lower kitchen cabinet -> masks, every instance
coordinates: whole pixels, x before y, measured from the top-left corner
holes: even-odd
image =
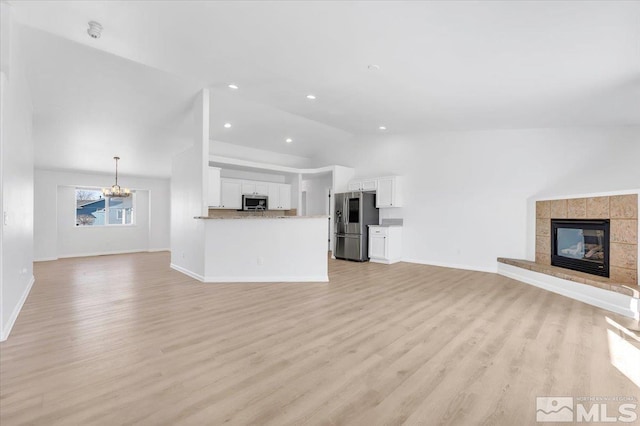
[[[395,263],[401,260],[402,256],[402,226],[381,226],[371,225],[369,228],[369,257],[371,262],[384,263],[388,264]]]

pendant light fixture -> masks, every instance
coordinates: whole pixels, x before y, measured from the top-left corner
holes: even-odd
[[[121,158],[117,156],[114,159],[116,163],[115,183],[112,187],[108,188],[103,188],[102,192],[105,198],[125,198],[130,196],[132,194],[128,188],[121,188],[118,184],[118,160]]]

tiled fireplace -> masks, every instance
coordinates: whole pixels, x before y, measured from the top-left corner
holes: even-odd
[[[607,221],[609,227],[608,234],[609,238],[607,242],[609,278],[613,281],[623,284],[638,285],[638,194],[539,201],[536,204],[536,263],[550,266],[552,257],[552,219],[570,219],[563,223],[572,223],[571,219],[594,220]],[[567,253],[571,254],[574,250],[593,251],[598,249],[595,240],[587,243],[595,247],[584,248],[577,244],[566,248]],[[585,237],[585,246],[588,240]]]

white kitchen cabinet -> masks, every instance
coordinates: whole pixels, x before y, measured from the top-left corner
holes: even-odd
[[[379,233],[372,232],[370,229],[369,236],[369,241],[368,245],[369,249],[369,256],[371,261],[374,261],[374,259],[382,259],[386,258],[385,246],[386,240],[386,235],[382,235]]]
[[[220,207],[226,209],[242,209],[242,185],[241,181],[230,179],[221,179],[221,197]]]
[[[287,210],[291,209],[291,185],[287,184],[281,184],[279,190],[279,201],[280,209]]]
[[[241,193],[244,194],[255,194],[255,183],[251,182],[241,182],[241,189],[242,187]]]
[[[375,191],[377,187],[377,183],[376,179],[366,179],[364,180],[356,180],[349,182],[348,187],[349,191]]]
[[[402,203],[400,189],[400,182],[401,178],[397,176],[393,176],[390,177],[377,178],[376,207],[380,208],[387,207],[401,207]]]
[[[402,205],[400,186],[401,186],[401,176],[391,176],[389,177],[382,177],[366,179],[360,179],[354,180],[348,183],[348,191],[376,191],[376,207],[380,208],[391,207],[401,207]]]
[[[268,183],[268,210],[287,210],[291,209],[291,184]]]
[[[268,195],[268,190],[269,184],[266,182],[256,182],[256,186],[255,193],[257,195]]]
[[[242,194],[263,195],[268,195],[268,188],[269,184],[265,182],[251,181],[242,181]]]
[[[369,257],[371,262],[391,264],[400,261],[402,257],[402,227],[398,226],[372,226],[369,226]]]
[[[268,206],[269,210],[287,210],[291,209],[291,184],[286,184],[228,178],[220,178],[218,169],[219,204],[215,205],[210,204],[211,208],[234,209],[242,209],[242,197],[244,194],[253,195],[263,195],[268,196]],[[214,178],[210,174],[210,192],[211,190],[211,183]],[[211,193],[211,198],[215,195]]]
[[[222,169],[214,167],[208,167],[208,190],[207,203],[208,207],[213,208],[217,208],[221,207],[221,181],[220,174]]]

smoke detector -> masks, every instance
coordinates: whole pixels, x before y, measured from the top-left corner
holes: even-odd
[[[102,25],[97,22],[93,21],[88,22],[89,28],[88,27],[87,32],[92,38],[96,39],[100,38],[101,34],[103,28]]]

